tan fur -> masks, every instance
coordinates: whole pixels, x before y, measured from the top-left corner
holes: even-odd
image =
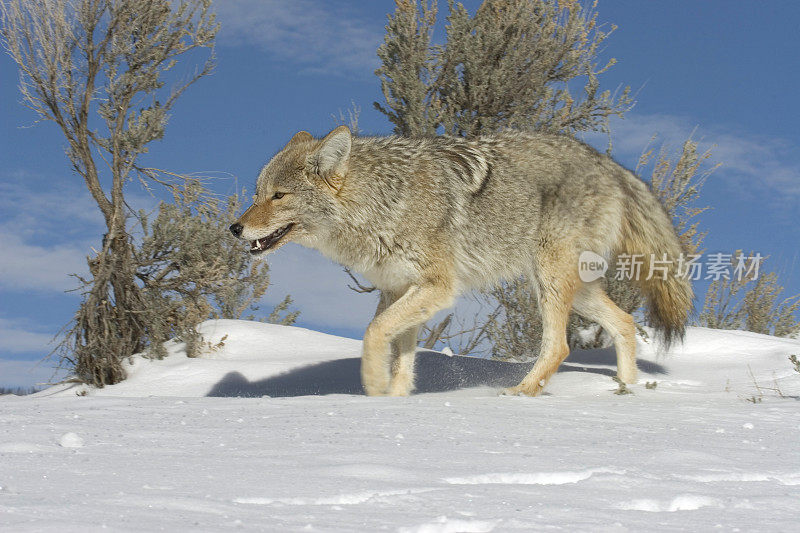
[[[362,382],[368,395],[408,395],[413,389],[417,328],[437,312],[451,306],[459,293],[522,275],[530,277],[537,292],[543,320],[543,340],[539,357],[529,375],[507,393],[537,395],[569,354],[565,329],[570,309],[598,323],[615,339],[619,377],[628,384],[636,381],[635,330],[632,318],[611,302],[598,282],[583,283],[578,276],[578,255],[586,250],[608,257],[615,253],[665,253],[674,259],[681,250],[668,217],[644,183],[609,158],[572,139],[561,136],[512,132],[473,140],[442,138],[419,139],[394,137],[352,138],[346,127],[338,127],[320,141],[301,131],[261,170],[254,205],[240,217],[242,239],[269,242],[270,252],[291,240],[314,249],[360,273],[382,291],[377,311],[365,334],[362,361]],[[669,340],[680,337],[692,301],[691,285],[671,275],[669,280],[641,281],[650,305],[651,321]]]

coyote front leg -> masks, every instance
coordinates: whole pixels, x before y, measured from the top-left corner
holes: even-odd
[[[410,394],[414,387],[414,365],[416,348],[419,327],[412,327],[403,332],[392,342],[393,358],[391,365],[391,380],[389,388],[389,395],[394,396],[406,396]]]
[[[382,311],[380,305],[376,316],[367,328],[364,338],[361,369],[362,383],[367,395],[387,395],[390,391],[390,366],[389,362],[390,344],[393,340],[410,329],[415,328],[429,319],[437,312],[451,305],[454,297],[451,285],[443,283],[428,283],[410,286],[406,292]],[[396,382],[397,387],[393,386],[391,392],[395,394],[408,394],[408,389],[403,391],[413,383],[413,349],[408,350],[407,342],[402,342],[398,350],[399,364]]]

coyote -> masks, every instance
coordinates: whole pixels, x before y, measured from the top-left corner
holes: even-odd
[[[614,338],[619,379],[630,384],[637,380],[635,328],[633,317],[620,309],[606,296],[600,280],[587,283],[579,278],[578,259],[582,251],[591,251],[606,258],[622,253],[677,259],[682,250],[668,214],[643,181],[605,155],[570,137],[539,133],[506,132],[470,140],[446,137],[422,138],[352,136],[347,126],[340,126],[320,140],[302,130],[260,171],[253,203],[229,229],[235,236],[250,242],[250,253],[262,255],[292,241],[313,249],[361,274],[381,291],[377,311],[364,336],[360,378],[367,395],[408,395],[414,388],[414,361],[418,327],[441,310],[450,307],[459,293],[525,275],[530,279],[538,297],[543,323],[541,351],[532,370],[518,385],[504,392],[536,396],[569,353],[566,330],[570,309],[599,324]],[[666,343],[682,338],[693,296],[690,282],[670,268],[668,276],[637,281],[649,305],[648,319]]]

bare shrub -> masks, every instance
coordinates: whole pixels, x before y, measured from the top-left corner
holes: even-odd
[[[740,249],[730,255],[730,274],[712,281],[706,294],[702,311],[698,317],[697,324],[701,326],[718,329],[738,329],[782,337],[792,337],[797,335],[800,330],[800,320],[797,315],[800,308],[800,294],[783,298],[784,287],[778,283],[778,274],[773,271],[765,271],[763,265],[766,258],[752,252],[746,256]]]
[[[121,361],[149,346],[151,355],[163,355],[162,341],[174,334],[184,337],[192,352],[196,338],[190,333],[198,322],[216,312],[234,316],[265,288],[267,271],[229,253],[233,246],[214,230],[225,211],[209,196],[198,178],[142,166],[140,160],[152,141],[163,138],[169,113],[187,88],[213,70],[213,45],[218,28],[208,0],[10,0],[0,3],[0,41],[19,68],[22,100],[41,120],[56,123],[67,142],[66,154],[74,172],[83,180],[102,215],[107,229],[97,252],[87,259],[90,276],[80,279],[82,301],[59,347],[62,362],[73,369],[82,380],[100,387],[126,378]],[[143,215],[130,212],[125,195],[131,181],[166,187],[175,197],[176,204],[162,203],[153,225]],[[182,81],[174,74],[175,68],[184,61],[201,61]],[[224,279],[242,274],[248,287],[238,294]]]

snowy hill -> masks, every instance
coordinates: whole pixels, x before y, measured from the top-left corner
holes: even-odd
[[[208,346],[200,358],[186,358],[182,344],[169,344],[170,356],[157,362],[137,356],[127,368],[129,377],[122,383],[99,390],[72,386],[52,388],[40,394],[45,396],[81,393],[97,396],[145,397],[150,396],[198,397],[203,396],[276,397],[336,394],[361,394],[359,375],[361,342],[300,328],[236,320],[207,321],[199,327]],[[722,393],[751,397],[758,393],[755,384],[767,388],[778,388],[786,395],[800,394],[800,378],[787,359],[789,354],[800,352],[800,341],[773,337],[747,332],[688,328],[686,343],[675,347],[669,355],[658,354],[651,345],[640,340],[638,348],[641,385],[655,380],[660,391],[709,394]],[[532,364],[505,363],[470,357],[450,357],[438,352],[420,351],[417,364],[417,393],[453,391],[481,386],[499,388],[515,384],[527,373]],[[560,397],[593,397],[616,387],[610,379],[616,371],[614,350],[581,350],[573,352],[546,389],[547,394]],[[632,386],[634,391],[645,387]]]
[[[690,328],[685,344],[664,357],[640,342],[640,383],[631,387],[634,395],[613,395],[613,350],[575,351],[539,398],[498,397],[498,389],[516,383],[530,366],[422,351],[418,357],[418,394],[407,398],[369,398],[362,396],[358,374],[360,342],[296,328],[238,321],[210,321],[201,326],[209,347],[201,358],[187,359],[177,343],[161,362],[134,358],[126,382],[99,390],[60,385],[31,397],[0,397],[0,528],[16,531],[170,530],[335,531],[526,531],[548,529],[572,531],[691,530],[793,531],[800,520],[800,378],[787,356],[800,353],[800,341],[743,333]]]

